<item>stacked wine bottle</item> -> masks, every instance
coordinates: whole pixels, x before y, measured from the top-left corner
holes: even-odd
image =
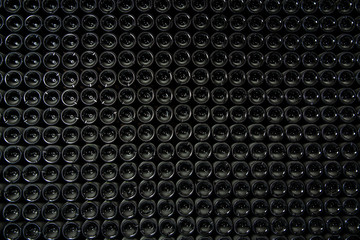
[[[257,240],[358,240],[360,235],[360,163],[359,159],[360,111],[360,1],[356,0],[2,0],[0,7],[0,239],[70,239]]]

